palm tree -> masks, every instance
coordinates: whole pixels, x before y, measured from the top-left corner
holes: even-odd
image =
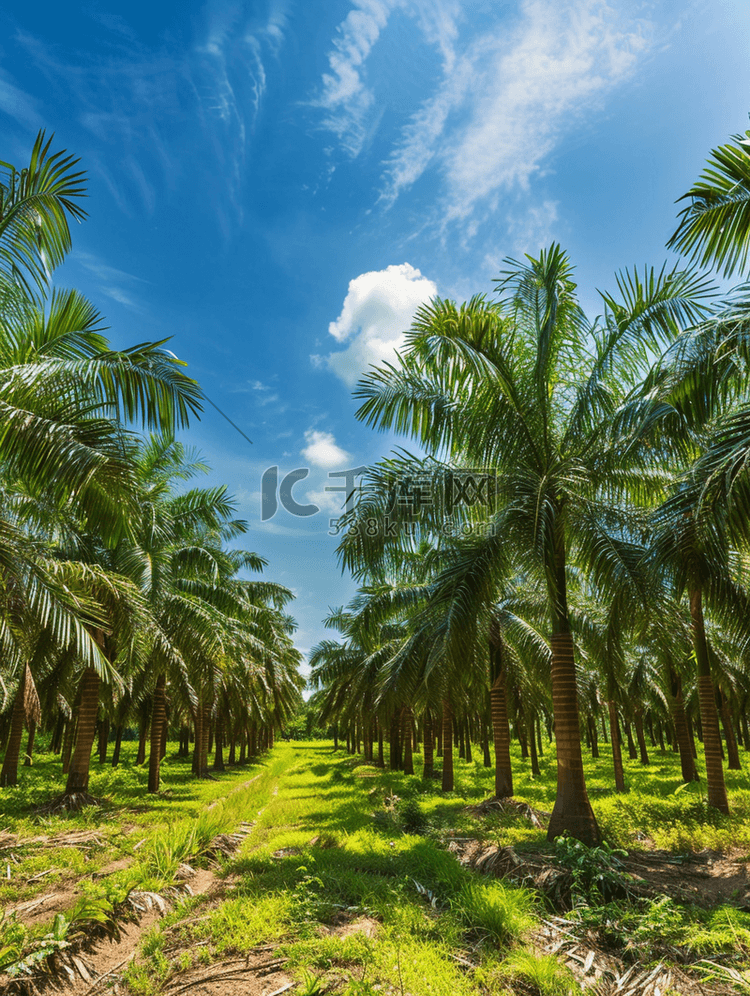
[[[625,477],[636,481],[637,473],[612,475],[622,457],[610,434],[617,408],[642,371],[644,347],[656,348],[676,336],[681,322],[699,318],[705,282],[688,273],[668,272],[626,275],[618,280],[622,303],[605,294],[603,323],[589,324],[577,302],[571,264],[559,246],[554,245],[523,265],[515,262],[498,283],[502,298],[493,304],[478,296],[463,306],[437,299],[417,312],[403,350],[394,363],[375,369],[362,380],[355,394],[363,401],[357,417],[379,429],[409,433],[432,457],[446,454],[457,466],[491,468],[497,472],[498,507],[490,536],[476,544],[476,590],[496,591],[497,564],[508,545],[528,564],[546,588],[552,651],[552,690],[558,761],[557,797],[549,828],[550,840],[566,831],[588,843],[599,840],[599,832],[586,792],[581,752],[573,638],[567,600],[567,572],[571,556],[580,557],[604,577],[621,566],[621,546],[612,539],[607,516],[614,517],[613,492],[621,496]],[[345,537],[340,547],[345,564],[353,566],[375,556],[384,543],[361,534]]]
[[[699,179],[677,202],[690,200],[680,213],[680,222],[667,245],[696,259],[704,266],[712,265],[722,268],[725,276],[730,276],[739,268],[744,270],[750,247],[750,130],[743,135],[734,135],[729,143],[712,150],[707,166]]]

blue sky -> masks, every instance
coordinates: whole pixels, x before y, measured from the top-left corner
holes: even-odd
[[[189,435],[229,488],[251,528],[244,544],[270,559],[268,574],[296,591],[297,644],[304,652],[323,636],[322,617],[354,592],[337,565],[327,519],[337,514],[327,472],[369,463],[387,452],[394,441],[357,424],[351,388],[368,364],[390,356],[416,307],[435,293],[461,299],[490,290],[503,260],[560,240],[575,262],[584,306],[597,313],[596,288],[612,289],[618,267],[662,263],[675,221],[675,200],[699,174],[709,149],[750,125],[750,5],[744,0],[506,0],[256,0],[207,3],[54,4],[43,2],[0,13],[0,158],[21,164],[40,126],[56,132],[56,144],[78,154],[89,173],[89,220],[74,230],[74,253],[55,279],[86,291],[106,316],[116,345],[172,336],[171,345],[214,401],[253,439],[252,447],[210,408]],[[263,471],[274,464],[284,474],[305,466],[311,473],[293,489],[298,502],[318,504],[320,513],[299,519],[281,508],[272,519],[261,521],[260,490]]]

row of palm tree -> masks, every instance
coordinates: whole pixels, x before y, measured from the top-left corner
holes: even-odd
[[[457,726],[494,746],[497,796],[514,792],[509,747],[512,732],[535,751],[542,747],[541,726],[555,736],[558,791],[549,827],[550,840],[565,832],[593,844],[601,838],[585,785],[582,741],[596,751],[600,722],[612,740],[616,787],[624,790],[620,728],[636,732],[642,762],[649,760],[643,724],[657,737],[675,741],[687,781],[696,777],[693,730],[703,739],[709,804],[728,812],[723,756],[738,767],[737,740],[750,750],[747,715],[750,669],[748,559],[750,412],[747,391],[750,354],[749,287],[743,283],[722,300],[709,277],[692,266],[620,272],[614,293],[601,293],[601,315],[590,321],[579,304],[571,260],[557,243],[532,258],[508,261],[491,298],[479,295],[462,305],[436,298],[418,311],[396,360],[373,369],[357,385],[358,418],[374,428],[410,436],[420,452],[399,451],[367,474],[356,508],[343,516],[339,555],[362,586],[352,605],[327,620],[343,638],[321,643],[311,655],[321,712],[370,744],[390,730],[392,761],[403,763],[415,735],[423,739],[429,775],[436,729],[442,732],[443,788],[452,788],[452,753]],[[750,234],[750,133],[713,153],[710,165],[692,191],[671,244],[730,273],[746,263]],[[461,476],[474,482],[456,502],[455,483]]]
[[[141,728],[141,755],[149,731],[149,792],[158,791],[169,725],[194,730],[196,775],[207,773],[209,739],[239,741],[255,753],[300,702],[299,656],[292,643],[293,621],[285,612],[292,593],[276,583],[246,577],[264,570],[265,560],[235,545],[247,528],[225,487],[196,487],[186,483],[209,468],[176,437],[202,409],[202,391],[163,342],[146,342],[124,351],[111,349],[100,314],[79,292],[53,287],[51,273],[71,247],[69,221],[84,219],[85,178],[74,158],[53,149],[43,133],[38,136],[26,169],[5,164],[0,189],[0,711],[0,740],[6,740],[0,787],[17,784],[24,726],[29,729],[28,761],[36,731],[48,729],[68,780],[57,805],[78,806],[88,801],[89,772],[97,728],[103,755],[110,725],[116,730],[116,761],[124,730],[132,723]]]

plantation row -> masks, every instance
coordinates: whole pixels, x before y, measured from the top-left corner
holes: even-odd
[[[48,732],[66,778],[62,794],[50,802],[51,810],[86,805],[92,752],[98,732],[100,757],[104,758],[111,729],[115,739],[113,763],[118,764],[123,731],[130,725],[140,730],[139,761],[149,763],[148,791],[157,792],[169,725],[180,731],[186,750],[191,729],[195,744],[193,770],[198,777],[208,772],[209,741],[215,741],[219,767],[225,742],[243,758],[273,744],[273,732],[301,703],[300,657],[292,642],[294,623],[285,610],[293,594],[270,580],[245,580],[243,572],[261,573],[267,562],[234,544],[247,528],[226,488],[186,485],[210,468],[174,436],[202,411],[203,393],[162,341],[117,351],[111,348],[99,313],[79,292],[53,287],[50,274],[71,249],[69,220],[83,220],[84,176],[71,156],[54,150],[40,133],[25,169],[3,164],[0,180],[0,669],[0,747],[4,748],[0,787],[18,783],[25,728],[29,729],[24,763],[30,764],[35,735]]]
[[[508,260],[492,299],[479,294],[463,305],[437,298],[417,312],[396,361],[372,369],[357,386],[358,419],[381,431],[395,431],[415,443],[417,455],[401,449],[366,472],[357,504],[340,521],[339,557],[361,584],[355,599],[326,620],[341,638],[322,641],[312,652],[313,680],[320,716],[363,743],[366,756],[383,758],[382,740],[390,740],[390,765],[411,770],[414,739],[422,739],[427,776],[441,747],[443,788],[451,790],[454,742],[481,741],[486,759],[493,742],[497,797],[513,795],[510,737],[517,738],[535,766],[546,736],[556,741],[557,793],[549,828],[550,840],[566,832],[591,845],[602,839],[587,793],[582,743],[596,753],[598,736],[611,739],[615,789],[624,791],[623,740],[648,765],[648,742],[676,746],[686,784],[697,778],[695,738],[701,741],[709,805],[728,813],[724,765],[740,770],[739,744],[750,750],[750,589],[748,582],[750,523],[750,283],[722,295],[699,266],[719,268],[725,277],[745,271],[750,243],[750,132],[712,153],[709,166],[690,192],[669,246],[692,257],[688,266],[620,272],[615,293],[600,293],[602,313],[591,321],[579,305],[571,261],[557,243],[522,262]]]

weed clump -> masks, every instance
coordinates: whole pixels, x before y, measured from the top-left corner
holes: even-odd
[[[397,817],[400,828],[406,833],[422,835],[428,831],[430,824],[427,816],[419,800],[413,796],[400,802],[397,808]]]

